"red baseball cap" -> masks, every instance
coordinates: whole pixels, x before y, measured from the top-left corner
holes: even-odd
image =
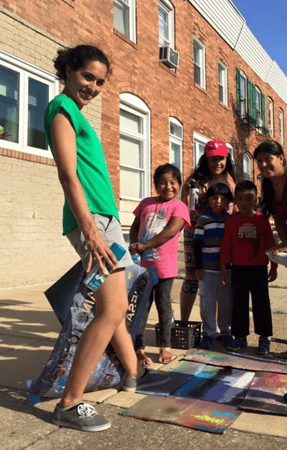
[[[222,141],[218,140],[211,140],[213,141],[209,141],[205,146],[204,150],[205,154],[207,157],[208,158],[215,156],[219,156],[226,157],[228,156],[228,148],[226,144]]]

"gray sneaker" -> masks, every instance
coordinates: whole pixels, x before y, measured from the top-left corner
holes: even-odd
[[[110,428],[111,424],[105,419],[97,414],[95,410],[91,405],[85,403],[81,403],[66,411],[62,411],[58,406],[56,406],[52,420],[53,424],[63,427],[73,428],[81,431],[94,432],[101,431]]]
[[[129,392],[134,392],[144,390],[144,389],[165,384],[170,380],[168,373],[160,373],[154,370],[145,368],[145,373],[139,379],[132,378],[125,376],[123,382],[121,386],[122,390]]]

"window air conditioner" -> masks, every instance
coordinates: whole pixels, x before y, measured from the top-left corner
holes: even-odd
[[[164,46],[166,47],[160,47],[159,50],[159,56],[160,62],[161,62],[171,68],[175,68],[178,67],[179,61],[179,53],[177,52],[169,46]]]
[[[263,123],[262,118],[258,117],[257,116],[256,122],[256,126],[257,128],[261,128],[263,127]]]

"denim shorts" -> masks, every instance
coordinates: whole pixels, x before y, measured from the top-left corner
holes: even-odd
[[[92,215],[100,233],[105,240],[109,247],[115,242],[124,247],[127,251],[119,262],[116,266],[117,269],[126,267],[134,264],[129,251],[127,247],[125,242],[120,224],[116,218],[112,216],[108,216],[97,214],[92,214]],[[66,236],[79,255],[82,261],[84,269],[86,268],[89,254],[86,247],[86,241],[80,227],[77,227],[66,235]],[[94,259],[92,267],[97,264],[95,259]]]

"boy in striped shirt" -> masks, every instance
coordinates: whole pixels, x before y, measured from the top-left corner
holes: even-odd
[[[204,214],[200,216],[195,229],[193,246],[194,252],[196,275],[199,281],[200,311],[201,317],[203,324],[203,340],[200,347],[206,349],[211,349],[213,341],[217,334],[217,321],[222,338],[224,347],[228,347],[232,343],[231,328],[232,307],[231,296],[231,285],[230,280],[224,285],[222,285],[220,275],[220,246],[224,231],[225,221],[229,215],[227,211],[229,205],[233,200],[231,191],[228,186],[222,183],[216,183],[208,188],[206,195],[208,202],[209,208]],[[218,318],[216,322],[216,303],[218,303]],[[227,271],[229,278],[231,271]]]

